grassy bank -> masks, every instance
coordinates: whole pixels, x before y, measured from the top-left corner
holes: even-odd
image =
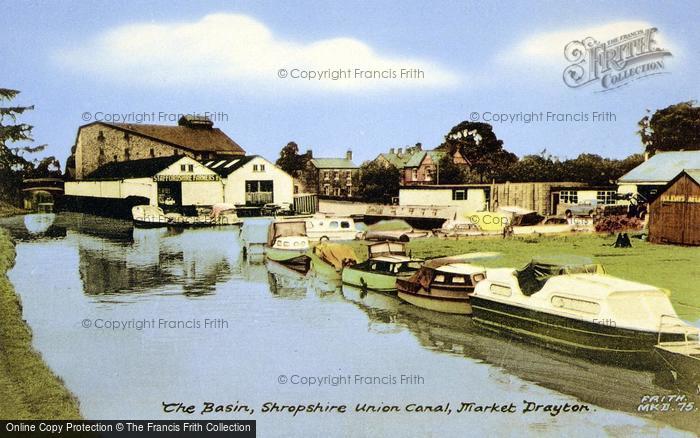
[[[7,217],[26,213],[26,211],[6,203],[2,201],[0,201],[0,217]]]
[[[653,244],[632,238],[632,248],[613,248],[615,237],[592,234],[563,236],[517,236],[512,238],[490,237],[460,238],[460,240],[426,239],[418,239],[409,243],[408,247],[414,256],[426,258],[480,251],[499,251],[503,256],[483,263],[488,266],[522,267],[535,256],[563,254],[569,254],[587,256],[602,264],[608,273],[621,278],[653,285],[671,291],[671,300],[680,316],[693,321],[700,319],[700,248]],[[357,243],[356,253],[362,258],[366,258],[366,249]]]
[[[52,372],[33,348],[31,342],[32,335],[30,330],[22,318],[21,304],[5,273],[13,266],[15,255],[14,246],[6,230],[0,228],[0,419],[81,419],[77,400],[65,387],[60,379]]]

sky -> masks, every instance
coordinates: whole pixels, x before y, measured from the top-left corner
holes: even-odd
[[[318,157],[342,156],[351,148],[357,164],[391,148],[422,143],[425,149],[437,146],[452,127],[464,120],[489,121],[506,148],[520,156],[546,152],[565,159],[586,152],[619,159],[642,150],[636,123],[647,112],[699,97],[700,9],[695,1],[555,2],[440,1],[436,2],[375,1],[239,1],[93,1],[0,1],[0,87],[21,90],[15,104],[35,105],[35,110],[20,119],[33,125],[35,144],[49,144],[43,155],[55,155],[65,162],[80,126],[96,120],[174,124],[178,113],[208,113],[216,124],[247,151],[275,161],[281,148],[291,140]],[[564,71],[570,64],[563,51],[568,42],[591,37],[600,42],[648,28],[656,28],[655,47],[670,52],[657,73],[604,92],[600,80],[575,88],[565,85]]]

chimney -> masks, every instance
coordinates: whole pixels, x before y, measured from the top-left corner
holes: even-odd
[[[306,154],[306,156],[310,159],[314,158],[313,157],[313,154],[311,149],[307,149]]]
[[[346,160],[351,161],[352,161],[352,151],[350,150],[349,149],[346,153]]]
[[[415,144],[415,150],[417,151],[421,151],[422,149],[422,143],[419,142]]]
[[[178,125],[187,127],[193,129],[206,129],[211,130],[213,127],[213,123],[210,119],[205,116],[189,115],[183,115],[178,121]]]
[[[393,148],[390,148],[389,152],[390,154],[394,154],[395,152],[395,148],[391,147]]]
[[[399,156],[402,155],[403,151],[403,148],[398,148],[398,154]]]

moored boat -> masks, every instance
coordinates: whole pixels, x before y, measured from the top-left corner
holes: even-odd
[[[576,261],[563,263],[550,260],[534,260],[522,270],[503,268],[486,270],[486,279],[478,283],[471,298],[474,322],[482,327],[558,350],[628,367],[654,368],[657,362],[653,360],[654,347],[657,343],[658,329],[662,315],[677,316],[666,294],[659,288],[606,275],[600,265]],[[683,330],[689,327],[685,323],[664,329],[662,338],[675,342],[684,339]]]
[[[655,347],[655,352],[661,363],[660,365],[661,369],[669,371],[675,382],[688,391],[700,394],[700,330],[693,327],[686,330],[684,334],[684,339],[673,341],[664,340],[659,335],[659,341]],[[660,326],[661,330],[665,325],[663,317]]]
[[[138,205],[133,207],[132,208],[132,217],[134,225],[143,228],[151,228],[166,227],[169,221],[161,207],[153,205]]]
[[[485,268],[468,263],[430,260],[424,264],[422,268],[408,279],[397,279],[396,284],[399,298],[413,305],[430,310],[446,313],[461,314],[467,315],[472,313],[470,302],[470,296],[474,289],[474,285],[485,278]]]
[[[351,240],[355,239],[358,232],[354,220],[349,217],[341,217],[327,216],[318,214],[306,219],[306,234],[309,239],[313,241],[334,241]]]
[[[297,258],[306,254],[310,247],[308,238],[306,235],[306,222],[302,219],[296,220],[278,220],[271,223],[268,229],[268,239],[265,248],[265,255],[267,259],[275,261],[282,262]]]
[[[404,244],[397,242],[381,242],[368,245],[368,259],[364,262],[345,267],[342,272],[342,279],[343,283],[351,286],[383,292],[396,292],[396,278],[408,278],[416,272],[423,263],[423,259],[415,259],[407,255]]]
[[[340,280],[343,268],[357,263],[357,258],[352,248],[347,245],[337,243],[323,242],[317,245],[308,253],[311,260],[311,267],[316,274],[328,280]]]

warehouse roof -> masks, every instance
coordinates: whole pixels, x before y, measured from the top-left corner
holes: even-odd
[[[700,169],[700,151],[675,151],[673,152],[659,152],[646,161],[633,169],[618,180],[619,183],[667,183],[680,173],[684,169]]]
[[[117,162],[110,162],[96,169],[87,176],[84,180],[118,180],[134,178],[141,178],[152,177],[176,162],[185,157],[181,156],[168,156],[163,157]]]
[[[81,128],[97,123],[163,143],[196,152],[214,152],[221,154],[244,155],[245,150],[218,128],[213,128],[209,122],[188,119],[186,124],[176,125],[166,125],[114,123],[98,122],[81,126]]]

